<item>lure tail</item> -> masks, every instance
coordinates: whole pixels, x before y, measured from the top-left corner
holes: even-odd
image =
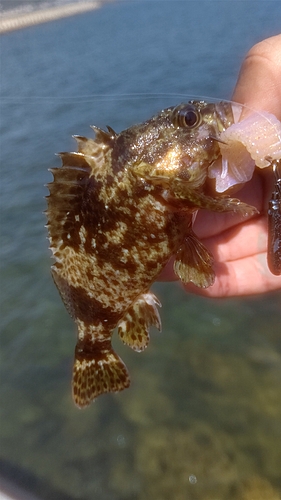
[[[73,369],[72,389],[74,402],[79,408],[83,408],[89,405],[98,395],[108,392],[117,392],[129,387],[130,383],[129,375],[126,366],[112,348],[110,340],[88,344],[78,342],[75,352],[75,361]]]

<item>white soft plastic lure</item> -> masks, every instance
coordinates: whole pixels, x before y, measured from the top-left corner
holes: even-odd
[[[209,177],[215,178],[216,191],[220,193],[224,192],[234,185],[247,182],[252,178],[255,166],[263,169],[269,167],[272,161],[281,159],[281,122],[274,115],[264,112],[254,112],[245,118],[237,121],[220,134],[220,146],[221,156],[209,169]],[[243,109],[241,105],[235,104],[236,110]]]

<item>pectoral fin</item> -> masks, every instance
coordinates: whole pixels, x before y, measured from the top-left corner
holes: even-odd
[[[185,240],[183,244],[179,248],[175,256],[174,269],[175,274],[178,276],[183,283],[191,282],[201,288],[206,288],[214,284],[215,274],[212,267],[213,262],[213,258],[211,254],[201,242],[197,238],[194,233],[191,233]]]
[[[256,208],[243,202],[236,198],[231,198],[227,196],[213,197],[205,194],[199,190],[193,189],[189,182],[184,182],[176,178],[173,182],[172,187],[173,193],[176,199],[187,201],[186,202],[189,207],[205,209],[216,212],[234,212],[247,217],[255,215],[259,213]]]

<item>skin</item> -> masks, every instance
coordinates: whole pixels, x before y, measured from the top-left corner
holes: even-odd
[[[210,297],[223,297],[240,296],[263,293],[281,289],[281,276],[273,276],[268,269],[267,262],[267,207],[273,188],[273,172],[257,169],[252,179],[236,195],[243,201],[255,206],[260,211],[259,215],[247,221],[231,214],[222,214],[200,211],[194,225],[194,230],[200,240],[212,253],[215,260],[214,269],[216,273],[216,279],[214,285],[206,289],[200,289],[191,284],[185,286],[186,291]],[[253,46],[246,56],[241,68],[237,83],[232,97],[234,101],[244,104],[255,110],[264,110],[274,114],[281,121],[281,34],[265,40]],[[175,279],[171,262],[161,275],[160,279],[168,281]]]

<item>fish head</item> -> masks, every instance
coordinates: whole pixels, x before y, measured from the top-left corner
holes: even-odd
[[[226,102],[218,103],[207,103],[203,101],[191,101],[165,109],[144,123],[130,128],[121,133],[116,139],[117,153],[115,158],[124,158],[127,153],[127,160],[126,164],[135,175],[152,180],[166,188],[175,179],[188,182],[191,188],[198,188],[205,183],[208,173],[208,166],[220,156],[219,139],[220,133],[233,123],[233,117],[231,104]],[[120,146],[124,147],[124,155],[120,154]]]

